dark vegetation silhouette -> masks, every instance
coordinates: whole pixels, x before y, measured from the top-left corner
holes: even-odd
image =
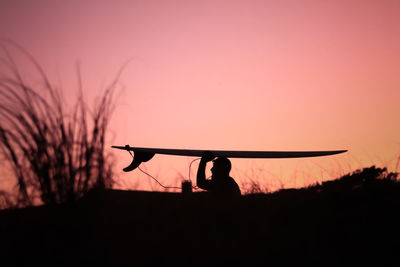
[[[388,172],[386,168],[378,168],[372,165],[372,167],[361,169],[363,170],[358,170],[350,174],[345,175],[339,179],[335,180],[327,181],[309,187],[308,190],[314,190],[328,192],[353,192],[359,190],[368,190],[370,191],[379,190],[383,187],[389,188],[392,186],[397,186],[398,182],[397,178],[399,173]]]
[[[299,189],[287,189],[267,194],[261,193],[245,195],[231,201],[217,201],[204,192],[191,194],[111,190],[90,192],[73,205],[48,205],[0,211],[0,250],[3,254],[1,261],[5,266],[26,265],[37,261],[44,265],[61,266],[84,265],[117,266],[307,266],[397,266],[400,234],[400,220],[398,213],[400,206],[400,184],[395,173],[373,166],[344,176],[339,179]]]
[[[112,182],[111,177],[112,172],[110,155],[106,154],[104,148],[108,126],[113,108],[113,95],[117,79],[109,85],[90,109],[84,99],[79,67],[77,67],[77,77],[78,83],[77,98],[73,108],[69,109],[63,98],[61,89],[51,83],[45,72],[36,60],[26,51],[15,43],[9,42],[2,42],[1,72],[0,83],[0,149],[3,160],[11,170],[17,181],[18,194],[13,204],[19,207],[30,205],[39,202],[46,204],[54,204],[74,201],[81,197],[93,188],[105,188],[110,186]],[[16,52],[18,56],[22,56],[32,66],[36,74],[35,76],[24,76],[10,51]],[[3,202],[10,201],[10,196],[6,197],[4,192]],[[11,205],[10,202],[3,205]]]

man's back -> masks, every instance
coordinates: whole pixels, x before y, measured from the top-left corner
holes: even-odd
[[[240,196],[241,194],[240,188],[232,177],[222,177],[217,180],[213,181],[210,181],[210,185],[209,189],[210,193],[223,197],[233,197]]]

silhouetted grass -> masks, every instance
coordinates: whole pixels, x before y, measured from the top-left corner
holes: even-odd
[[[76,101],[71,109],[67,108],[62,96],[62,91],[52,84],[39,63],[26,51],[17,45],[6,41],[2,47],[3,55],[0,59],[2,66],[2,71],[0,81],[0,143],[1,155],[5,158],[17,180],[18,193],[17,206],[31,205],[35,200],[40,199],[43,203],[52,204],[74,201],[93,188],[104,188],[111,185],[111,163],[110,156],[105,154],[104,147],[108,126],[113,107],[112,102],[116,79],[107,87],[97,102],[91,108],[85,103],[79,68],[77,68],[78,88]],[[22,73],[10,53],[10,48],[26,58],[35,70],[37,75],[33,77]]]

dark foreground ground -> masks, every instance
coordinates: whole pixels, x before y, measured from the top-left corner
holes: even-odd
[[[271,266],[283,265],[304,266],[399,266],[400,248],[400,188],[397,183],[378,182],[344,189],[333,186],[318,187],[298,190],[286,190],[271,194],[257,194],[244,196],[239,200],[229,203],[218,201],[203,193],[187,195],[167,193],[123,191],[92,192],[77,203],[68,205],[32,207],[18,210],[0,211],[0,266],[50,265],[55,266],[92,265],[103,266]]]

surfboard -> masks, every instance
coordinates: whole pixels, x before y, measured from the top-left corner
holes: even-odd
[[[139,147],[131,147],[128,145],[124,146],[111,146],[114,148],[129,151],[133,151],[135,156],[132,162],[128,167],[124,168],[124,171],[130,171],[134,169],[140,165],[140,163],[145,162],[151,159],[155,154],[159,154],[181,156],[188,156],[201,157],[205,151],[210,151],[216,157],[239,158],[292,158],[315,157],[326,156],[338,154],[343,153],[348,151],[346,150],[315,151],[246,151],[224,150],[204,150],[182,149],[149,148]]]
[[[201,157],[204,152],[208,151],[212,152],[214,156],[218,157],[239,158],[289,158],[312,157],[325,156],[337,154],[346,152],[347,150],[316,151],[245,151],[223,150],[203,150],[181,149],[174,149],[152,148],[135,147],[125,146],[112,146],[112,148],[136,152],[144,152],[148,153],[169,155],[182,156],[194,156]]]

